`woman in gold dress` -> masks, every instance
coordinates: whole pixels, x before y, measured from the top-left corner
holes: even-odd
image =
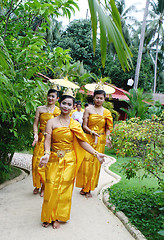
[[[91,105],[86,108],[84,113],[83,120],[83,128],[85,131],[90,144],[97,151],[101,153],[104,153],[106,144],[110,147],[111,147],[111,143],[110,132],[112,131],[113,125],[113,119],[111,114],[110,111],[102,106],[105,100],[105,98],[106,94],[104,90],[95,90],[94,93],[94,105]],[[96,187],[98,183],[101,164],[100,166],[98,159],[88,153],[86,153],[83,163],[81,165],[77,175],[76,181],[76,185],[77,187],[82,188],[80,192],[81,195],[85,195],[87,198],[92,196],[90,191],[93,191]]]
[[[61,114],[55,118],[52,119],[47,122],[46,130],[45,145],[45,155],[41,158],[40,163],[40,167],[46,165],[46,178],[45,187],[44,200],[42,208],[41,220],[43,223],[43,227],[48,227],[51,222],[53,228],[59,228],[60,224],[59,221],[65,222],[70,219],[71,202],[72,194],[74,183],[75,177],[78,169],[85,155],[85,150],[97,157],[101,164],[104,160],[105,155],[97,152],[88,144],[88,141],[81,127],[80,123],[70,117],[70,113],[73,107],[74,101],[73,95],[70,91],[66,91],[64,95],[60,98],[60,106]]]
[[[44,155],[44,146],[45,130],[46,124],[48,120],[57,116],[60,114],[60,110],[55,104],[58,98],[58,91],[55,89],[51,89],[48,91],[47,98],[47,105],[41,106],[38,107],[36,111],[35,118],[33,126],[34,136],[34,140],[31,146],[35,146],[33,154],[32,163],[32,167],[33,185],[34,187],[33,194],[35,194],[39,193],[39,190],[41,186],[41,189],[40,196],[42,197],[44,193],[45,172],[45,168],[39,168],[40,157]],[[39,128],[39,135],[38,132],[38,125],[40,125]]]

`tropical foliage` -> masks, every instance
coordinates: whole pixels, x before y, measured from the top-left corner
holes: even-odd
[[[68,50],[61,53],[58,49],[54,49],[53,54],[48,47],[43,33],[48,29],[48,23],[50,22],[51,16],[65,15],[69,17],[74,8],[78,8],[77,4],[72,0],[66,1],[49,1],[49,4],[45,1],[27,1],[23,2],[14,0],[12,1],[2,1],[0,11],[1,20],[0,23],[0,30],[1,34],[0,41],[0,119],[0,128],[1,132],[0,137],[0,154],[1,160],[5,163],[10,163],[13,153],[17,150],[19,150],[31,148],[32,136],[32,129],[33,117],[37,106],[44,103],[48,86],[43,83],[36,75],[40,70],[42,72],[50,69],[53,70],[53,65],[62,67],[65,62],[69,62],[71,58],[68,54]]]
[[[127,9],[125,0],[115,0],[115,3],[117,8],[120,15],[121,24],[122,28],[122,32],[126,42],[129,47],[132,43],[131,39],[131,35],[133,35],[136,31],[136,29],[134,29],[140,25],[140,24],[136,17],[135,19],[135,14],[137,11],[137,9],[135,5],[136,4],[129,6]],[[109,16],[110,14],[110,7],[108,3],[107,3],[106,7],[106,11],[109,12]]]
[[[125,70],[125,68],[130,69],[132,65],[131,58],[132,55],[125,41],[123,36],[121,22],[119,13],[116,7],[115,2],[114,0],[110,0],[110,1],[105,0],[105,8],[104,5],[100,2],[102,1],[92,0],[88,0],[91,15],[93,42],[93,48],[95,53],[96,45],[97,28],[97,24],[99,21],[100,31],[100,42],[101,48],[102,64],[104,67],[105,63],[107,47],[107,38],[109,42],[109,43],[113,43],[118,56],[120,62],[123,69]],[[110,17],[109,15],[105,13],[106,7],[107,6],[108,6],[108,10],[110,10]]]
[[[105,101],[103,105],[103,107],[104,107],[110,110],[111,113],[114,121],[118,121],[119,115],[119,113],[118,112],[114,110],[114,107],[112,103],[108,101]]]
[[[157,178],[161,186],[163,186],[163,181],[164,167],[163,163],[164,153],[164,119],[162,113],[160,118],[153,115],[152,120],[145,120],[143,121],[138,118],[132,118],[126,122],[120,122],[115,125],[112,135],[112,143],[115,150],[116,154],[123,156],[128,156],[135,157],[122,166],[124,172],[127,178],[129,179],[137,176],[137,172],[142,169],[144,170],[142,176],[145,177],[149,174],[151,174]]]
[[[159,43],[162,43],[164,36],[164,25],[163,27],[164,19],[164,4],[163,0],[159,0],[156,2],[153,0],[150,3],[152,10],[149,11],[149,15],[151,18],[148,22],[147,24],[145,37],[145,41],[147,41],[150,47],[150,50],[154,59],[154,82],[153,91],[155,94],[156,90],[157,72],[157,66],[159,50],[161,50],[162,44]]]
[[[6,152],[10,149],[13,154],[14,148],[21,149],[17,141],[23,138],[30,139],[29,141],[23,141],[28,147],[31,139],[30,131],[24,131],[24,126],[30,129],[30,124],[32,124],[32,119],[36,106],[44,102],[44,95],[48,88],[48,86],[44,84],[36,76],[38,72],[55,77],[69,75],[71,79],[81,84],[94,80],[94,75],[86,72],[86,70],[92,71],[101,76],[110,76],[113,82],[116,76],[114,66],[111,67],[112,71],[110,73],[106,68],[102,69],[100,62],[100,50],[101,48],[102,62],[104,67],[107,52],[107,60],[110,59],[113,64],[116,65],[115,59],[118,65],[120,75],[123,76],[119,68],[130,68],[132,64],[131,59],[131,53],[124,39],[121,27],[121,20],[119,14],[115,5],[114,0],[106,1],[104,7],[100,1],[92,0],[88,0],[91,13],[91,26],[88,21],[84,21],[84,25],[79,31],[81,36],[85,36],[84,40],[79,38],[79,42],[73,38],[75,45],[74,54],[67,49],[70,38],[67,39],[67,45],[65,50],[57,46],[58,40],[60,36],[60,25],[56,20],[59,16],[64,15],[69,18],[78,8],[77,2],[72,0],[60,1],[41,1],[37,0],[33,1],[20,1],[14,0],[10,1],[2,0],[0,8],[0,30],[1,34],[0,41],[0,101],[1,129],[4,128],[2,132],[6,137],[4,151]],[[107,51],[108,43],[113,43],[119,58],[111,59],[110,55]],[[69,37],[72,37],[71,33],[73,26],[76,33],[79,25],[77,21],[68,28],[70,33]],[[97,30],[100,26],[100,41],[96,40]],[[92,48],[91,27],[92,25],[93,44]],[[124,82],[129,76],[125,75],[122,80]],[[85,70],[85,66],[92,66],[92,67]],[[94,57],[92,50],[96,53]],[[66,33],[62,34],[66,37]],[[96,51],[96,43],[98,47]],[[3,146],[3,139],[1,143]],[[148,68],[147,72],[150,72]]]
[[[121,186],[118,184],[111,187],[113,188],[108,188],[109,196],[109,205],[114,204],[116,207],[116,211],[122,211],[128,218],[131,223],[136,226],[148,240],[163,240],[163,229],[162,231],[164,218],[163,215],[163,207],[162,209],[163,201],[163,195],[158,193],[162,191],[155,191],[155,189],[146,187],[140,187],[136,190],[134,187],[130,188],[125,187],[126,181],[125,184]],[[141,182],[138,182],[139,187],[141,185]],[[149,181],[153,181],[150,178]]]
[[[45,96],[48,86],[44,84],[36,76],[38,72],[46,73],[49,72],[55,76],[63,76],[66,74],[70,74],[71,79],[79,81],[85,81],[90,76],[84,71],[82,73],[82,67],[81,63],[77,63],[69,64],[71,58],[69,55],[69,50],[64,50],[61,48],[52,48],[50,41],[54,39],[52,24],[58,16],[65,16],[70,18],[71,12],[75,13],[75,8],[79,9],[76,1],[71,0],[61,1],[37,1],[16,1],[18,0],[7,1],[3,0],[1,3],[0,12],[1,19],[0,24],[0,30],[1,34],[0,43],[0,108],[1,121],[0,123],[1,131],[1,156],[4,161],[10,162],[9,152],[12,155],[15,150],[20,150],[24,147],[28,148],[31,143],[31,133],[30,131],[36,106],[44,102]],[[130,56],[129,51],[120,32],[121,32],[121,28],[116,26],[112,27],[118,32],[114,35],[118,40],[113,40],[117,45],[117,41],[123,45],[123,49],[128,52],[129,55],[125,54],[124,59],[123,66],[127,64],[127,56]],[[97,11],[94,7],[90,10]],[[113,1],[112,6],[115,6]],[[117,11],[115,8],[115,14]]]
[[[108,47],[107,51],[105,67],[103,68],[101,64],[100,55],[100,42],[97,38],[97,43],[96,52],[93,56],[92,38],[91,33],[91,24],[89,20],[76,20],[69,23],[65,31],[61,32],[61,36],[56,40],[52,42],[52,47],[61,47],[66,50],[66,48],[70,50],[69,54],[70,54],[72,58],[71,62],[80,61],[83,65],[86,70],[97,75],[99,78],[104,77],[110,77],[112,83],[118,87],[128,90],[127,81],[130,78],[134,78],[135,70],[134,68],[129,71],[123,71],[120,63],[118,58],[115,53],[111,53],[111,43]],[[140,73],[140,87],[144,89],[144,91],[150,91],[153,87],[153,63],[151,58],[149,54],[145,51],[142,59]],[[138,47],[130,46],[131,51],[133,55],[132,61],[134,66],[136,65],[137,61]],[[160,92],[164,91],[164,88],[160,84],[160,80],[158,77],[158,88],[160,85]],[[132,45],[134,45],[133,42],[132,40]],[[53,76],[49,75],[51,77]]]
[[[152,95],[150,94],[143,94],[143,89],[139,89],[135,90],[136,89],[130,89],[129,92],[129,94],[124,94],[130,99],[128,100],[123,100],[128,103],[129,107],[129,109],[128,110],[123,108],[120,109],[127,113],[129,119],[131,118],[138,117],[143,120],[147,118],[146,113],[149,107],[150,103],[151,101],[152,103]]]
[[[63,48],[64,49],[70,49],[70,54],[73,60],[74,61],[78,61],[83,62],[84,67],[87,71],[92,72],[96,74],[98,73],[98,69],[96,66],[101,64],[100,50],[100,45],[98,39],[97,42],[97,46],[95,54],[95,56],[93,50],[92,37],[91,35],[92,31],[91,24],[90,20],[75,20],[71,22],[70,23],[66,29],[61,35],[61,36],[58,40],[58,42],[54,42],[54,46],[59,46]]]

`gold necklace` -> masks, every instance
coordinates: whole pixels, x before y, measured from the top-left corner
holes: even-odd
[[[49,106],[47,104],[46,107],[48,113],[52,113],[52,111],[54,107],[55,106],[51,107],[47,107]]]
[[[61,116],[59,116],[59,120],[60,124],[64,127],[68,127],[66,126],[65,126],[61,120]],[[65,119],[65,122],[68,123],[70,119],[68,120]]]

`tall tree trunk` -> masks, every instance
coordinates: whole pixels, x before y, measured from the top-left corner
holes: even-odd
[[[157,67],[158,53],[159,37],[159,32],[158,34],[156,46],[156,54],[155,61],[154,74],[154,80],[153,93],[157,92],[156,91],[156,85],[157,71]]]
[[[138,87],[139,75],[141,62],[143,49],[144,38],[146,25],[146,21],[148,13],[148,9],[150,1],[151,0],[147,0],[146,3],[144,14],[142,26],[140,41],[139,49],[138,54],[137,64],[135,74],[134,85],[134,89],[137,89]]]

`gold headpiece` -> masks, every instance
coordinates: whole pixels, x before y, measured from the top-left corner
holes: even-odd
[[[61,90],[60,86],[54,83],[51,85],[51,89],[53,89],[57,91],[60,91]]]
[[[66,88],[68,89],[65,89],[62,95],[67,95],[73,97],[74,99],[76,95],[74,91],[73,93],[73,90],[70,88]]]
[[[104,92],[104,86],[102,81],[100,79],[99,83],[98,81],[95,87],[95,90],[103,90]]]

